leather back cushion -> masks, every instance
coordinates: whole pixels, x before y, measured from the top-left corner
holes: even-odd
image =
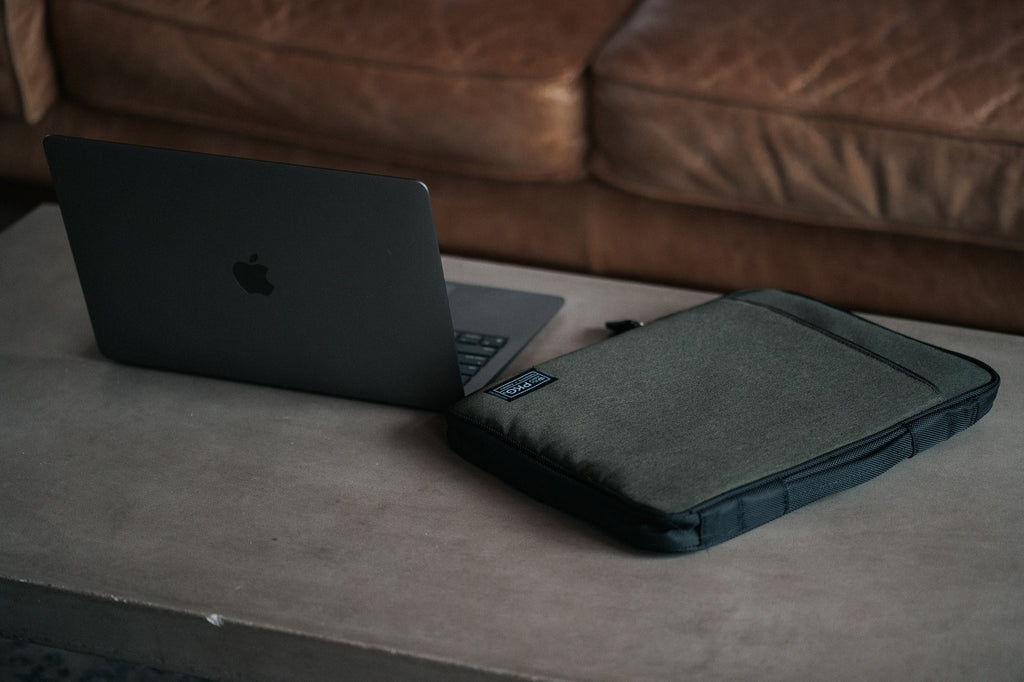
[[[1017,0],[862,0],[846,3],[805,0],[720,0],[713,2],[646,0],[596,60],[593,170],[609,182],[646,196],[819,223],[876,227],[1024,248],[1024,6]]]
[[[196,3],[183,0],[56,0],[52,5],[54,38],[65,83],[74,100],[106,110],[144,115],[255,135],[329,151],[392,162],[512,179],[569,179],[584,174],[587,143],[585,73],[591,56],[620,22],[634,0],[609,0],[581,3],[571,0],[492,0],[476,2],[449,0],[291,0]]]

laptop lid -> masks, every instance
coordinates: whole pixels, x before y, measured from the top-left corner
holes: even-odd
[[[456,353],[448,287],[444,281],[427,188],[413,180],[49,135],[44,145],[98,347],[105,355],[120,362],[416,407],[443,408],[464,394]],[[483,290],[469,286],[467,298],[488,298]],[[549,300],[542,325],[554,314]]]

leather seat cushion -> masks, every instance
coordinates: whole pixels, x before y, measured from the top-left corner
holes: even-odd
[[[148,116],[260,136],[355,156],[509,179],[559,179],[580,177],[585,171],[586,129],[584,73],[591,55],[622,20],[633,0],[579,3],[574,0],[496,0],[472,2],[449,0],[338,1],[308,0],[237,0],[213,3],[158,0],[55,0],[51,6],[54,41],[66,90],[79,102],[104,110]]]
[[[594,141],[593,170],[605,180],[643,196],[822,223],[893,229],[1024,249],[1024,3],[1014,0],[862,0],[851,4],[809,0],[720,0],[713,2],[646,0],[598,57],[595,66]]]

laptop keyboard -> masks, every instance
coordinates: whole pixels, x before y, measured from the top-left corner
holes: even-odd
[[[484,366],[489,362],[506,343],[508,339],[504,337],[461,331],[455,331],[456,348],[461,377],[464,385]]]

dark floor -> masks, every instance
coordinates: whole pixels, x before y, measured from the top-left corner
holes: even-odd
[[[0,679],[4,682],[208,682],[195,677],[148,668],[120,661],[84,655],[8,639],[0,639]]]

